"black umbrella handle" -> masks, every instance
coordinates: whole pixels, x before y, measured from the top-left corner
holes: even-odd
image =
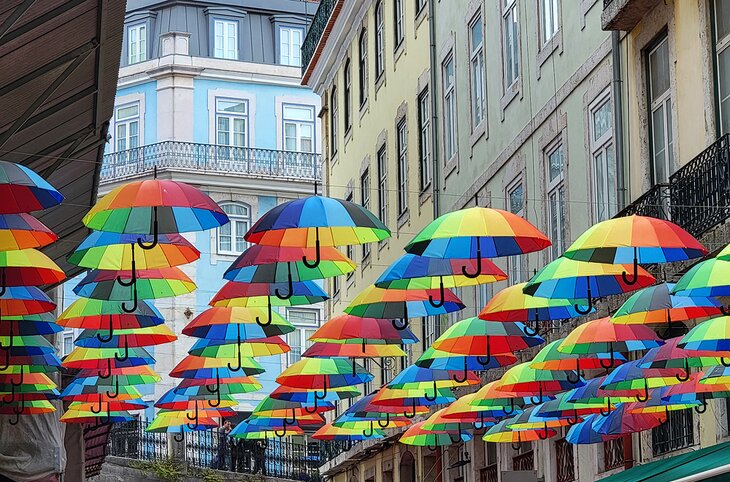
[[[321,251],[319,233],[319,227],[316,227],[315,230],[316,235],[315,246],[315,255],[316,257],[314,262],[311,262],[307,259],[306,255],[302,257],[302,262],[307,268],[314,269],[318,267],[320,263],[321,257]]]
[[[151,243],[147,244],[143,241],[141,237],[137,239],[137,243],[141,248],[146,250],[150,250],[154,248],[158,245],[159,236],[158,213],[158,207],[154,205],[153,210],[153,234],[152,232],[153,239]]]

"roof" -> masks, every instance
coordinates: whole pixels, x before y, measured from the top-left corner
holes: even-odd
[[[40,220],[60,236],[59,241],[43,250],[72,277],[79,269],[64,262],[66,256],[88,232],[81,222],[82,217],[95,201],[100,165],[107,136],[108,122],[112,114],[118,73],[126,2],[107,0],[3,0],[0,5],[0,93],[0,158],[26,165],[44,177],[66,197],[63,205],[38,213]]]
[[[640,465],[600,480],[600,482],[640,482],[644,481],[657,482],[668,482],[695,476],[691,480],[709,480],[714,474],[708,472],[707,477],[699,475],[727,465],[727,471],[720,470],[717,474],[727,474],[730,470],[730,441],[706,448],[681,454],[670,458],[659,460],[646,464]],[[717,480],[728,480],[727,478]]]

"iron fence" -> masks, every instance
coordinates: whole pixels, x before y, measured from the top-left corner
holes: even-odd
[[[302,74],[306,71],[310,63],[316,52],[320,40],[323,35],[332,13],[337,3],[344,0],[321,0],[319,6],[310,26],[308,32],[302,45]]]
[[[101,182],[113,181],[151,172],[155,169],[168,169],[185,170],[193,172],[305,180],[319,180],[321,155],[316,153],[299,152],[245,147],[236,147],[173,141],[165,141],[104,155],[100,176]]]
[[[169,455],[167,434],[146,432],[149,422],[135,420],[113,424],[109,434],[108,449],[108,454],[114,456],[153,461],[167,459]]]
[[[535,469],[534,458],[534,450],[530,450],[518,455],[513,457],[513,471],[531,471]]]
[[[635,215],[649,216],[661,219],[670,220],[670,184],[662,183],[654,186],[616,215],[616,217],[621,217]]]
[[[573,445],[569,443],[564,438],[555,441],[556,465],[557,482],[571,482],[575,480],[575,462],[573,450]]]
[[[480,469],[480,482],[498,482],[498,474],[497,465],[496,463]]]
[[[654,456],[659,455],[694,445],[693,418],[692,408],[689,409],[669,411],[667,415],[666,423],[652,429],[652,451]]]
[[[623,437],[607,440],[603,442],[603,454],[604,462],[603,467],[604,471],[615,469],[623,466],[625,462],[624,457],[624,441]]]

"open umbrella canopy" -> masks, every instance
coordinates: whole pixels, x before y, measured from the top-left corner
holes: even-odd
[[[11,379],[17,384],[22,383],[24,374],[33,373],[46,373],[58,371],[61,365],[61,360],[57,357],[55,353],[51,353],[36,357],[39,358],[38,363],[12,363],[13,357],[10,358],[11,363],[7,366],[3,366],[4,364],[0,363],[0,376],[14,377]],[[2,357],[1,360],[5,361]]]
[[[74,342],[76,346],[91,348],[101,348],[116,347],[121,348],[126,346],[133,347],[137,347],[157,345],[174,342],[178,338],[170,329],[167,325],[161,324],[142,328],[124,329],[116,329],[111,337],[102,337],[102,341],[98,340],[102,334],[106,335],[107,330],[96,330],[86,329],[81,332]]]
[[[240,343],[223,340],[219,340],[201,339],[195,342],[188,352],[191,355],[206,357],[217,357],[232,358],[237,357],[239,352],[244,357],[255,357],[279,355],[290,351],[290,347],[284,340],[277,336],[267,338],[246,340]]]
[[[174,410],[173,411],[159,410],[152,421],[145,430],[149,432],[176,433],[198,431],[205,430],[219,426],[213,417],[207,418],[199,416],[195,424],[192,424],[190,420],[186,417],[187,411],[182,410],[178,411]]]
[[[691,267],[679,280],[674,287],[673,292],[675,294],[686,296],[730,296],[730,261],[718,257],[700,262]],[[722,252],[727,252],[729,248],[725,248]]]
[[[696,373],[691,375],[690,380],[679,384],[667,387],[661,394],[661,400],[671,404],[691,403],[699,402],[700,406],[694,409],[699,413],[705,413],[707,405],[707,400],[711,399],[726,398],[730,398],[730,384],[705,384],[701,383],[704,373]]]
[[[83,402],[73,401],[69,406],[69,410],[73,410],[82,413],[86,413],[90,416],[97,416],[100,414],[104,415],[105,413],[126,410],[138,410],[148,408],[148,404],[142,400],[139,399],[133,400],[113,400],[98,402],[99,401],[89,402]]]
[[[476,429],[480,429],[485,428],[487,424],[491,424],[501,419],[514,414],[505,412],[502,407],[480,407],[473,405],[477,393],[470,393],[462,396],[450,404],[446,409],[442,411],[440,417],[443,419],[457,421],[464,423],[473,423]]]
[[[609,317],[589,321],[578,326],[569,334],[557,348],[558,351],[563,353],[583,355],[599,353],[609,353],[609,358],[605,362],[601,358],[599,362],[603,368],[609,368],[616,365],[615,353],[620,352],[646,350],[662,345],[662,341],[652,329],[642,325],[624,325],[612,323]]]
[[[466,307],[454,293],[446,288],[442,298],[439,290],[406,290],[384,289],[370,285],[358,294],[344,311],[351,315],[363,317],[394,319],[406,319],[410,317],[421,317],[448,313],[461,310]],[[440,299],[443,303],[436,307],[428,300]]]
[[[199,393],[205,389],[208,393],[217,393],[216,385],[220,388],[220,392],[228,394],[245,393],[261,390],[262,384],[253,376],[242,376],[229,378],[207,379],[204,378],[194,379],[189,378],[180,380],[175,391],[184,395],[194,395]]]
[[[37,286],[58,283],[66,279],[65,273],[54,261],[37,249],[30,248],[21,250],[0,251],[0,290],[4,290],[10,286]]]
[[[79,298],[70,304],[57,319],[57,324],[67,328],[82,328],[94,330],[113,329],[131,329],[155,326],[163,323],[164,319],[160,312],[150,303],[140,300],[136,310],[132,313],[126,313],[119,302],[114,302],[84,298]]]
[[[121,386],[113,392],[105,390],[100,390],[96,387],[92,385],[73,384],[66,387],[61,394],[60,397],[66,401],[93,402],[105,402],[117,400],[119,401],[134,400],[142,397],[141,393],[133,386]]]
[[[410,419],[410,414],[415,414],[419,406],[425,406],[447,404],[453,402],[456,398],[449,388],[438,388],[434,393],[432,389],[427,391],[421,388],[397,389],[385,386],[373,397],[371,404],[378,407],[383,406],[397,406],[407,408],[409,415],[403,415]]]
[[[716,352],[730,352],[730,317],[723,316],[705,321],[695,326],[675,344],[692,356],[697,356],[697,354],[692,355],[691,351]],[[725,356],[729,353],[723,353]],[[717,365],[720,363],[713,363]]]
[[[304,416],[311,415],[315,413],[322,413],[334,410],[334,404],[329,402],[323,402],[316,407],[310,408],[299,402],[289,401],[265,396],[257,405],[253,410],[252,415],[259,417],[281,418],[286,417],[291,414],[293,417],[298,416]]]
[[[323,342],[332,343],[336,340],[346,343],[359,344],[365,343],[370,344],[376,343],[381,344],[407,344],[416,343],[418,339],[409,328],[398,330],[394,327],[389,319],[375,318],[364,318],[347,314],[343,314],[330,319],[316,330],[308,339],[313,342]]]
[[[278,416],[258,415],[254,411],[244,423],[254,426],[271,429],[280,429],[301,426],[321,426],[324,422],[322,416],[318,413],[309,414],[303,413],[295,417],[295,421],[291,419],[291,413],[287,416]]]
[[[375,438],[382,438],[386,435],[382,430],[374,429],[371,434],[365,435],[363,430],[357,428],[336,426],[331,423],[327,423],[317,430],[311,437],[317,440],[343,440],[354,441]]]
[[[641,267],[637,267],[636,280],[631,284],[627,283],[622,276],[630,267],[622,265],[583,262],[564,257],[560,257],[545,266],[533,276],[523,289],[524,293],[538,297],[577,300],[588,300],[587,310],[577,306],[577,311],[581,314],[586,314],[593,306],[593,298],[630,292],[654,284],[655,278]]]
[[[0,397],[3,401],[7,403],[8,399],[13,400],[17,398],[15,394],[24,394],[26,399],[31,399],[33,398],[28,396],[36,394],[42,395],[39,399],[52,399],[60,396],[60,392],[56,388],[56,384],[51,381],[50,383],[40,380],[33,382],[24,379],[24,382],[17,386],[10,383],[0,383],[0,396],[2,396],[10,394],[10,397]],[[26,375],[27,377],[31,375]]]
[[[498,391],[508,392],[520,396],[530,396],[531,403],[536,404],[546,401],[544,395],[550,395],[568,390],[585,383],[582,379],[577,380],[569,380],[567,371],[558,371],[536,370],[531,368],[529,362],[516,365],[505,372],[494,388]]]
[[[147,365],[140,365],[131,367],[112,367],[110,377],[103,378],[98,376],[98,370],[90,369],[81,369],[76,376],[75,381],[80,381],[85,384],[89,384],[108,387],[111,387],[118,383],[120,385],[133,385],[150,384],[158,382],[161,378],[152,368]]]
[[[17,286],[13,287],[7,287],[0,296],[0,312],[4,316],[19,316],[40,314],[52,311],[56,308],[56,304],[40,289],[34,286]]]
[[[315,402],[315,394],[317,393],[315,389],[301,388],[279,386],[269,395],[271,398],[300,403],[303,405],[313,405]],[[334,402],[359,396],[362,393],[354,387],[339,387],[328,389],[327,393],[321,400],[328,402]]]
[[[217,292],[210,302],[210,306],[226,306],[249,307],[255,306],[264,307],[268,305],[275,306],[292,306],[317,303],[329,299],[327,294],[315,281],[307,281],[292,283],[291,287],[284,283],[242,283],[229,281]]]
[[[22,380],[19,376],[19,374],[0,372],[0,385],[8,385],[8,384],[17,386],[21,385],[45,385],[55,389],[56,385],[44,372],[29,372],[26,368],[23,371]]]
[[[429,347],[415,363],[416,366],[438,370],[462,371],[460,378],[466,377],[465,372],[472,370],[478,370],[478,371],[510,365],[517,362],[517,357],[512,354],[504,354],[492,355],[486,364],[482,364],[484,357],[476,356],[456,355],[452,353]]]
[[[600,402],[578,402],[570,401],[571,392],[569,391],[557,395],[555,399],[546,402],[538,406],[533,413],[533,417],[558,418],[567,418],[569,421],[568,425],[573,425],[581,417],[587,415],[600,413],[606,405],[606,403]]]
[[[457,433],[472,428],[467,424],[463,424],[457,420],[446,418],[443,416],[446,408],[442,408],[431,414],[422,426],[422,429],[436,431],[444,431],[452,433]]]
[[[487,364],[492,354],[508,354],[544,343],[543,339],[537,335],[531,336],[527,335],[525,325],[518,322],[498,322],[486,321],[476,317],[471,317],[459,321],[450,327],[432,344],[433,348],[455,354],[478,356],[484,356]]]
[[[363,430],[366,434],[370,433],[376,429],[388,429],[408,426],[412,424],[410,420],[404,417],[387,417],[373,416],[368,416],[364,414],[342,414],[333,422],[333,426],[345,428],[353,428]]]
[[[27,400],[21,399],[5,404],[0,404],[0,414],[5,415],[9,415],[13,414],[20,415],[30,415],[54,412],[56,409],[49,400],[33,400],[29,399]]]
[[[479,390],[478,390],[470,403],[473,406],[481,408],[492,408],[496,409],[503,408],[507,415],[514,414],[517,410],[519,413],[524,406],[531,403],[530,396],[521,396],[514,393],[499,389],[500,380],[487,383]],[[542,398],[548,400],[555,398],[549,395]]]
[[[494,295],[480,313],[479,318],[491,321],[532,323],[537,330],[539,322],[567,319],[579,316],[584,313],[587,308],[585,306],[576,308],[574,300],[554,298],[535,297],[524,293],[526,283],[519,283],[500,290]]]
[[[18,250],[22,250],[30,248],[40,248],[49,245],[57,240],[58,236],[42,223],[33,216],[25,213],[18,214],[0,214],[0,251]]]
[[[280,315],[272,310],[270,317],[270,322],[265,325],[257,324],[256,319],[264,319],[267,315],[266,311],[259,308],[225,307],[213,307],[204,311],[194,318],[183,330],[183,334],[200,338],[235,341],[239,340],[259,339],[279,335],[283,335],[294,331],[295,327]]]
[[[368,382],[375,377],[359,365],[345,358],[303,358],[287,367],[275,380],[281,385],[297,388],[323,389],[325,394],[328,388],[332,388],[355,385]]]
[[[143,347],[128,347],[126,358],[122,359],[117,348],[93,348],[75,347],[64,359],[62,365],[67,368],[74,368],[78,369],[87,368],[103,369],[109,366],[116,367],[120,367],[144,365],[151,365],[157,362]]]
[[[543,404],[527,408],[520,414],[511,418],[512,422],[508,426],[514,430],[537,429],[544,429],[546,434],[547,429],[554,428],[558,428],[572,425],[581,419],[577,417],[573,420],[567,417],[563,417],[562,413],[559,415],[553,415],[539,411]],[[552,401],[557,402],[558,400]]]
[[[361,206],[348,201],[321,196],[312,196],[279,204],[262,216],[251,228],[245,236],[246,241],[269,246],[290,246],[301,247],[324,246],[337,246],[368,243],[380,241],[390,237],[390,231],[377,217]],[[321,260],[321,254],[315,258],[317,263]]]
[[[511,428],[517,417],[507,419],[503,420],[488,429],[482,439],[487,442],[518,444],[531,441],[544,440],[558,434],[554,429],[542,427],[538,429],[526,429],[516,430]]]
[[[601,434],[596,431],[593,426],[594,422],[598,419],[598,415],[588,415],[580,422],[572,426],[568,431],[565,437],[566,441],[572,444],[592,444],[601,443],[618,437],[621,435],[614,436]]]
[[[619,403],[611,413],[604,417],[595,417],[593,424],[593,429],[598,433],[604,435],[616,435],[639,432],[651,429],[661,425],[666,420],[665,413],[630,413],[627,409],[632,405],[627,403]]]
[[[432,387],[436,389],[472,385],[478,385],[482,382],[474,373],[469,372],[466,379],[462,381],[457,381],[453,379],[454,371],[428,369],[419,367],[415,365],[411,365],[404,369],[387,384],[387,388],[398,389],[420,389]]]
[[[265,371],[261,365],[252,358],[248,357],[232,358],[212,358],[188,355],[177,364],[170,373],[170,376],[176,378],[225,378],[255,375],[263,373]]]
[[[104,393],[114,398],[113,394],[118,394],[135,395],[130,398],[136,398],[141,397],[135,385],[142,385],[145,383],[124,383],[128,381],[121,376],[119,378],[113,377],[104,379],[97,377],[74,378],[66,387],[63,391],[62,396],[68,395],[89,394],[95,394]]]
[[[193,186],[177,181],[156,179],[129,182],[117,187],[101,198],[83,218],[84,224],[91,229],[119,233],[138,234],[161,233],[173,233],[201,231],[217,227],[229,223],[228,217],[218,205],[207,195]]]
[[[506,211],[492,208],[473,207],[445,214],[430,223],[406,245],[405,250],[409,253],[430,257],[452,258],[461,259],[467,258],[474,259],[509,256],[539,251],[551,245],[549,239],[525,219]]]
[[[342,343],[335,343],[315,342],[301,355],[304,357],[339,357],[362,358],[406,357],[406,353],[398,345],[392,344],[368,344],[362,345]]]
[[[48,353],[55,352],[56,348],[42,335],[19,335],[17,336],[0,336],[0,350],[6,350],[10,348],[32,348],[34,353]]]
[[[55,317],[49,313],[44,314],[20,316],[3,316],[0,320],[0,336],[33,335],[45,335],[57,333],[64,330],[55,323]]]
[[[89,416],[88,412],[82,412],[67,410],[60,419],[61,422],[66,423],[73,423],[98,425],[102,423],[120,423],[134,420],[138,418],[127,411],[116,411],[104,414],[103,417],[100,415]]]
[[[171,267],[186,264],[197,260],[200,256],[200,252],[180,234],[170,234],[160,235],[154,247],[147,249],[141,249],[135,245],[139,239],[147,243],[154,243],[153,235],[119,234],[112,232],[95,231],[85,238],[76,249],[68,258],[68,262],[80,267],[105,270],[128,271]]]
[[[364,396],[352,404],[343,414],[344,415],[356,417],[363,419],[373,420],[384,419],[390,419],[392,414],[394,415],[396,412],[383,411],[384,406],[376,406],[372,404],[372,402],[378,392],[374,392]],[[398,418],[397,415],[391,418]],[[381,426],[381,428],[385,428],[385,426]]]
[[[426,421],[422,421],[414,424],[406,430],[400,438],[399,441],[404,444],[417,446],[432,447],[446,446],[461,442],[465,442],[471,440],[473,436],[467,432],[428,430],[423,427]]]
[[[602,413],[607,415],[613,408],[613,404],[620,402],[630,402],[635,401],[635,396],[617,393],[606,392],[601,389],[601,386],[605,380],[605,377],[599,377],[587,381],[586,385],[565,392],[563,399],[566,403],[573,403],[593,405],[602,405],[605,407]]]
[[[215,398],[214,394],[208,394],[196,396],[187,395],[177,392],[174,387],[163,394],[154,405],[157,408],[172,410],[198,410],[203,409],[207,410],[209,407],[206,402]],[[232,396],[221,394],[217,405],[214,407],[210,404],[210,408],[226,408],[235,407],[239,404]]]
[[[264,440],[287,437],[288,436],[301,436],[305,434],[299,426],[288,426],[282,430],[266,430],[268,428],[249,424],[243,421],[235,426],[228,435],[235,438],[247,440]]]
[[[375,287],[394,289],[434,289],[472,286],[506,280],[508,276],[489,259],[483,258],[479,262],[482,266],[477,266],[477,260],[467,259],[439,258],[405,254],[393,262],[381,275],[375,283]],[[480,274],[473,278],[465,276],[462,271],[464,267],[470,272],[479,272]]]
[[[656,324],[667,325],[667,330],[671,329],[671,323],[717,315],[721,314],[721,307],[718,301],[710,297],[677,295],[671,294],[675,285],[671,283],[662,283],[657,285],[645,288],[632,294],[622,305],[612,317],[612,322],[620,324]]]
[[[618,392],[619,395],[634,395],[637,401],[642,402],[646,401],[650,398],[649,389],[664,387],[680,383],[680,381],[677,375],[682,375],[683,369],[650,369],[640,367],[641,360],[636,361],[628,362],[618,367],[605,377],[600,388],[605,395],[613,396],[613,392]]]
[[[667,340],[664,345],[649,350],[638,362],[640,368],[670,369],[673,368],[680,369],[680,373],[676,375],[681,382],[687,381],[690,376],[690,367],[707,367],[720,365],[721,359],[715,351],[698,351],[681,348],[682,337],[675,337]]]
[[[172,297],[190,293],[196,289],[195,283],[180,269],[175,267],[135,271],[137,297],[144,300]],[[125,301],[130,300],[132,293],[129,286],[121,285],[117,282],[117,278],[130,281],[133,277],[131,271],[91,270],[74,288],[74,293],[81,297],[115,301]]]
[[[644,402],[635,402],[627,403],[626,410],[630,413],[664,413],[668,415],[669,411],[690,409],[700,405],[701,403],[697,398],[686,400],[679,400],[675,399],[670,401],[665,398],[667,391],[670,387],[663,387],[650,390],[650,395],[648,400]]]
[[[49,351],[48,349],[35,347],[13,347],[7,350],[0,350],[0,363],[1,373],[13,366],[29,368],[27,365],[41,365],[41,368],[37,368],[31,367],[31,371],[41,372],[55,371],[57,367],[61,366],[61,361],[56,355],[54,350]],[[20,373],[19,369],[16,373]]]
[[[254,245],[244,251],[231,265],[224,274],[224,279],[231,281],[253,283],[286,283],[290,279],[295,282],[323,279],[346,274],[352,272],[356,269],[356,264],[336,248],[326,246],[320,248],[320,262],[316,268],[310,268],[304,263],[303,258],[312,259],[316,257],[316,248]]]
[[[7,161],[0,161],[0,199],[4,200],[0,208],[0,214],[9,214],[26,213],[45,209],[60,204],[64,198],[59,192],[39,175],[25,166]]]
[[[539,370],[575,370],[579,375],[582,370],[602,369],[601,362],[610,359],[613,355],[606,353],[599,353],[581,354],[565,353],[558,350],[558,347],[564,342],[565,338],[560,338],[548,344],[534,357],[530,363],[531,368]],[[626,358],[620,353],[614,353],[613,356],[615,365],[625,362]]]
[[[719,384],[726,385],[730,385],[730,367],[721,366],[717,366],[707,370],[700,380],[700,384],[712,385]]]

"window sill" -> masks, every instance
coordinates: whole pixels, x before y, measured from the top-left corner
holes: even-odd
[[[537,76],[538,80],[541,78],[541,71],[544,65],[557,49],[562,53],[562,28],[560,28],[547,43],[546,43],[538,50],[536,58],[538,66]]]
[[[427,201],[431,198],[431,183],[430,183],[420,192],[419,197],[419,206],[421,206]]]
[[[502,122],[505,118],[505,111],[512,101],[520,94],[521,90],[522,82],[522,78],[520,77],[511,84],[506,90],[504,94],[500,100],[500,104],[502,113]]]
[[[349,126],[345,132],[344,143],[345,147],[352,139],[352,130],[353,132],[352,126]]]
[[[444,166],[444,178],[448,178],[451,174],[457,170],[459,157],[458,152],[452,156],[449,160],[447,160]]]
[[[423,21],[427,18],[428,18],[429,3],[425,2],[422,6],[420,10],[416,13],[415,22],[416,29],[418,29]]]
[[[394,50],[394,65],[398,63],[399,58],[405,53],[405,39],[402,39],[398,44]]]
[[[382,85],[385,83],[385,72],[383,72],[376,78],[375,85],[375,92],[377,93]]]
[[[397,229],[400,230],[404,225],[408,223],[409,219],[410,219],[409,210],[406,208],[403,212],[398,215],[397,224]]]
[[[387,238],[378,242],[378,251],[380,252],[389,244],[388,239],[390,238]]]
[[[486,127],[487,121],[486,116],[474,129],[470,137],[470,144],[472,149],[478,141],[486,134]]]
[[[338,152],[335,152],[330,158],[330,165],[334,165],[337,163],[338,159]]]

